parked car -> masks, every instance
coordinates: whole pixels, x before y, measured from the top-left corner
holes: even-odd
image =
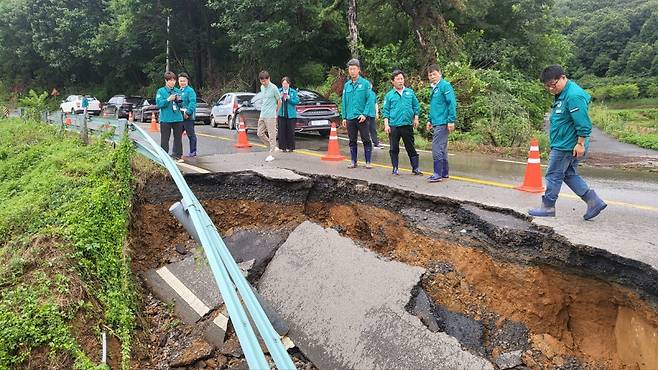
[[[103,116],[107,117],[122,118],[128,118],[129,112],[132,112],[135,107],[141,106],[144,100],[144,98],[140,96],[135,96],[115,95],[103,106],[102,111]]]
[[[235,112],[241,104],[251,99],[256,95],[255,93],[241,92],[232,92],[223,95],[212,107],[211,118],[212,126],[217,127],[220,125],[224,125],[232,129],[237,129],[233,124],[233,119]]]
[[[67,113],[78,114],[83,112],[82,101],[83,95],[71,95],[59,105],[62,112]],[[101,111],[101,106],[100,101],[93,97],[87,96],[86,95],[89,105],[86,111],[90,114],[99,115]]]
[[[338,126],[340,123],[340,118],[336,104],[314,91],[299,88],[298,93],[300,101],[296,108],[297,114],[297,119],[295,127],[295,132],[303,132],[316,131],[324,137],[329,136],[332,122]],[[239,119],[242,118],[247,129],[257,129],[262,101],[261,94],[257,93],[251,100],[240,105],[236,111],[233,118],[233,126],[239,125]]]
[[[208,103],[204,100],[200,98],[197,98],[196,103],[197,103],[196,107],[195,120],[197,122],[202,122],[206,125],[209,125],[211,122],[211,109]]]
[[[159,114],[159,108],[155,104],[155,100],[151,99],[144,99],[141,105],[133,108],[133,116],[135,121],[144,122],[150,122],[153,113],[158,120]]]

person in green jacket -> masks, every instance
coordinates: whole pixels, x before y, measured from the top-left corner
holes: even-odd
[[[427,123],[427,131],[433,131],[432,149],[433,161],[433,174],[428,179],[429,182],[440,182],[445,178],[449,178],[448,158],[447,147],[449,134],[454,130],[456,119],[456,114],[457,102],[455,93],[451,84],[443,78],[441,70],[438,65],[434,64],[428,68],[428,78],[431,84],[430,93],[429,121]]]
[[[373,85],[371,81],[370,82],[372,87],[369,93],[370,97],[368,106],[365,114],[367,118],[368,122],[370,136],[372,143],[374,149],[383,149],[383,147],[379,141],[377,134],[377,121],[379,117],[376,92]]]
[[[159,109],[159,117],[161,136],[161,146],[163,150],[169,154],[169,142],[172,131],[174,138],[173,153],[172,157],[178,161],[182,161],[182,126],[183,116],[181,112],[179,103],[177,101],[181,97],[179,90],[175,87],[177,77],[175,73],[168,71],[164,74],[165,85],[157,90],[155,99],[156,105]]]
[[[587,210],[583,217],[586,221],[595,217],[608,206],[587,184],[577,172],[578,164],[586,157],[589,147],[589,138],[592,128],[592,124],[588,114],[588,108],[591,98],[579,85],[567,78],[562,67],[558,65],[552,65],[545,68],[540,75],[540,80],[551,94],[555,96],[550,116],[550,145],[551,149],[548,162],[548,167],[545,175],[546,187],[541,206],[529,211],[530,216],[543,217],[555,217],[555,205],[563,182],[587,204]]]
[[[418,127],[419,121],[419,102],[413,90],[410,88],[405,87],[405,77],[403,72],[399,70],[395,70],[392,74],[391,80],[393,88],[386,94],[382,111],[384,120],[385,132],[389,134],[390,142],[390,147],[389,151],[391,159],[393,175],[399,175],[398,166],[399,144],[400,138],[402,138],[412,166],[412,171],[414,175],[423,175],[419,168],[419,156],[416,151],[415,146],[413,129]]]
[[[195,91],[189,84],[189,77],[187,73],[180,73],[178,77],[178,81],[181,99],[180,103],[181,107],[181,111],[184,119],[182,123],[184,132],[186,132],[189,140],[189,151],[188,157],[197,157],[197,139],[194,128],[195,122],[196,102],[197,96]]]
[[[294,130],[297,116],[296,107],[299,102],[298,91],[290,86],[290,80],[287,76],[282,78],[279,90],[281,97],[281,107],[278,112],[277,128],[278,136],[278,148],[285,152],[291,152],[295,150],[295,135]]]
[[[349,139],[349,143],[351,159],[351,163],[347,168],[353,168],[357,167],[357,156],[358,152],[357,139],[357,135],[360,135],[364,148],[366,168],[372,168],[371,163],[372,146],[368,122],[366,115],[372,99],[370,92],[372,88],[370,82],[361,76],[360,63],[358,59],[352,59],[347,63],[349,79],[344,84],[342,99],[342,123],[343,127],[347,127]]]

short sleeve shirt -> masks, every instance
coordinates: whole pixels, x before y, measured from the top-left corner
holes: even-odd
[[[260,114],[260,118],[277,118],[276,106],[277,108],[277,101],[280,100],[281,96],[277,86],[271,82],[266,86],[261,85],[262,103]]]

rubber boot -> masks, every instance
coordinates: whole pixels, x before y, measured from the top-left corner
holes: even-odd
[[[555,202],[551,202],[546,200],[546,198],[542,196],[542,203],[541,207],[533,209],[528,212],[529,215],[537,217],[555,217],[556,214],[555,209]]]
[[[441,174],[438,172],[442,170],[439,167],[439,161],[435,160],[433,160],[433,173],[429,178],[428,176],[427,180],[432,180],[441,179]]]
[[[371,146],[366,146],[368,147],[364,147],[364,152],[366,164],[366,168],[370,169],[371,167],[372,169],[371,160],[373,147]]]
[[[358,149],[355,145],[355,147],[350,147],[351,163],[348,167],[349,168],[353,168],[357,167],[357,159]]]
[[[395,175],[399,175],[398,166],[398,155],[392,154],[391,155],[391,163],[393,168],[392,170],[392,174]]]
[[[597,216],[601,211],[607,207],[607,205],[602,199],[598,197],[594,190],[590,189],[580,198],[587,203],[587,210],[583,217],[585,220],[589,220]]]
[[[415,157],[410,157],[411,167],[412,165],[412,171],[414,175],[422,175],[422,173],[419,169],[419,156],[413,156]]]

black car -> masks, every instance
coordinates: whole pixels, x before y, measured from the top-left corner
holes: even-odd
[[[151,99],[143,99],[142,105],[133,108],[133,115],[135,121],[144,122],[150,122],[153,113],[157,121],[159,115],[159,108],[155,104],[155,100]]]
[[[321,136],[329,136],[332,121],[337,127],[340,123],[340,118],[336,104],[314,91],[299,88],[298,93],[300,101],[296,107],[297,115],[297,120],[295,126],[295,131],[300,132],[317,131]],[[233,126],[239,125],[239,119],[244,120],[247,129],[257,129],[262,101],[261,94],[259,93],[248,102],[242,103],[235,112]]]
[[[137,107],[141,106],[145,98],[139,96],[135,96],[115,95],[105,104],[103,106],[101,114],[105,117],[124,118],[128,118],[129,112],[131,112]]]

